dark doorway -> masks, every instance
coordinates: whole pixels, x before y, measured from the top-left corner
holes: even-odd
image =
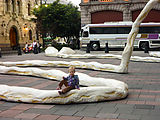
[[[160,10],[157,10],[153,9],[148,13],[147,17],[143,20],[144,24],[146,22],[160,22]],[[132,21],[135,21],[138,16],[142,10],[135,10],[137,11],[133,11],[132,14]]]
[[[9,35],[10,41],[10,46],[11,46],[13,50],[17,49],[18,43],[18,33],[16,28],[15,27],[11,27]]]
[[[119,11],[101,11],[93,13],[91,15],[91,23],[94,24],[102,23],[107,22],[124,21],[123,20],[123,13]]]

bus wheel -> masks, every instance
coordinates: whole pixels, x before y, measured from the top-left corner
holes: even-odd
[[[95,51],[99,50],[100,48],[99,43],[98,42],[95,42],[91,43],[91,49]]]
[[[146,49],[145,48],[145,47],[149,48],[149,46],[148,42],[140,42],[139,48],[142,50]]]

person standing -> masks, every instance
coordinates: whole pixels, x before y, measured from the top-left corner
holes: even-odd
[[[38,53],[37,48],[37,43],[35,39],[32,45],[33,45],[33,53],[36,54]]]
[[[29,51],[28,47],[29,47],[27,42],[26,41],[25,48],[25,53],[28,53]]]

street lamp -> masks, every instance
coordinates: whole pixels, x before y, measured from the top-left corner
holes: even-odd
[[[45,4],[45,7],[48,7],[47,2],[47,0],[40,0],[40,7],[42,7],[44,1]],[[38,8],[39,6],[37,0],[35,0],[35,4],[36,2],[35,8]]]
[[[40,1],[40,5],[42,6],[43,5],[43,1],[44,1],[45,5],[45,7],[48,7],[47,2],[47,0],[41,0]]]

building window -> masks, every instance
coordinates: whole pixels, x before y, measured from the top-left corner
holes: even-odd
[[[11,3],[12,1],[11,6],[12,4],[12,10],[11,8],[12,12],[15,12],[15,7],[14,2],[16,1],[12,0]]]
[[[8,12],[9,10],[9,4],[8,0],[5,0],[5,11]]]
[[[89,0],[83,0],[85,4],[86,3],[90,1]]]
[[[20,1],[17,1],[17,12],[19,15],[20,11]]]
[[[100,0],[100,2],[113,2],[115,0]]]
[[[31,7],[29,3],[28,5],[28,16],[32,15],[31,14]]]
[[[33,31],[29,30],[29,40],[32,40],[32,32]]]

